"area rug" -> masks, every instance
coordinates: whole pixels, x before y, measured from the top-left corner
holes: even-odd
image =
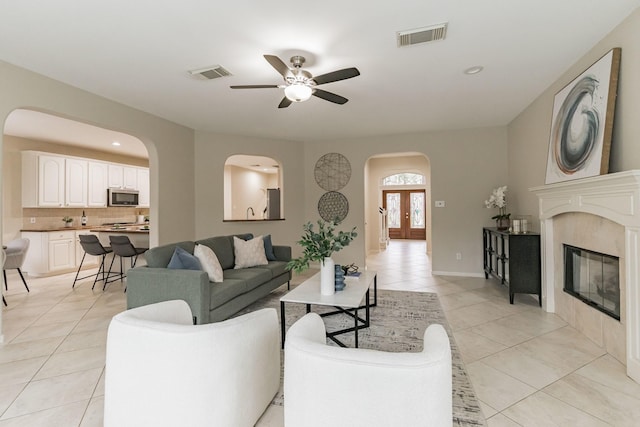
[[[480,408],[459,351],[436,294],[432,293],[378,290],[378,306],[371,309],[371,327],[359,331],[359,347],[394,352],[422,352],[424,332],[428,325],[434,323],[442,324],[446,329],[450,339],[452,355],[453,391],[453,426],[485,426],[486,422]],[[274,291],[267,297],[255,303],[237,315],[267,307],[275,308],[279,312],[279,300],[287,291],[285,287]],[[353,319],[345,315],[336,315],[323,318],[329,331],[353,326]],[[286,303],[286,324],[287,329],[298,319],[304,316],[306,308],[304,304]],[[353,347],[353,332],[338,336],[340,340],[349,347]],[[272,403],[282,406],[285,400],[281,388]],[[320,313],[327,310],[317,306],[312,306],[312,311]],[[328,340],[328,345],[336,345],[333,341]]]

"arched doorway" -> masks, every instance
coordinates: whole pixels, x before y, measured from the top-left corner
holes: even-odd
[[[368,159],[365,168],[365,221],[366,233],[365,237],[368,253],[377,252],[385,249],[388,243],[389,236],[385,235],[384,216],[379,212],[387,205],[386,195],[404,193],[409,201],[407,209],[397,211],[404,221],[405,217],[411,223],[411,213],[416,211],[410,206],[413,193],[413,207],[424,206],[423,211],[417,216],[423,218],[419,226],[423,231],[418,235],[413,233],[413,238],[417,238],[426,242],[426,252],[430,254],[432,250],[431,243],[431,168],[429,159],[423,153],[409,152],[406,153],[390,153],[377,155]],[[421,181],[412,181],[418,177],[422,177]],[[401,196],[395,196],[400,204]],[[411,235],[410,231],[405,235]]]

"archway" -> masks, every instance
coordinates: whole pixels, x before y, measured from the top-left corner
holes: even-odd
[[[386,237],[383,230],[383,217],[378,210],[383,207],[383,191],[388,187],[382,183],[385,177],[403,173],[411,173],[423,176],[425,181],[421,184],[403,183],[393,186],[393,188],[405,190],[424,190],[425,206],[424,218],[426,231],[425,236],[427,253],[432,253],[431,236],[431,167],[428,157],[421,153],[409,152],[405,153],[390,153],[373,156],[367,160],[365,168],[365,222],[366,226],[365,241],[367,253],[383,250],[386,246]]]

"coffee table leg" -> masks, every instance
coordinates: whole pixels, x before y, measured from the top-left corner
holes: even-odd
[[[285,335],[286,331],[285,330],[285,305],[283,301],[281,301],[280,304],[281,324],[281,344],[283,349],[284,349]]]
[[[369,296],[369,291],[367,288],[366,299],[366,304],[365,311],[366,309],[365,321],[366,319],[364,327],[369,327],[370,325],[370,311]],[[374,292],[374,299],[375,297],[375,290]]]
[[[356,307],[354,315],[355,323],[355,348],[358,348],[358,310]]]
[[[311,311],[311,306],[310,304],[306,304],[306,313],[310,313]]]

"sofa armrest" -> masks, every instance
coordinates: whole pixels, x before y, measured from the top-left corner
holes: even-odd
[[[209,317],[211,293],[211,287],[207,273],[199,270],[184,270],[161,268],[152,268],[144,266],[131,269],[127,272],[127,309],[133,308],[154,303],[178,299],[186,301],[190,308],[194,318],[194,323],[198,324],[209,323]]]
[[[276,260],[280,261],[284,261],[287,262],[291,260],[291,247],[289,246],[275,245],[273,247],[274,254],[276,258]]]

